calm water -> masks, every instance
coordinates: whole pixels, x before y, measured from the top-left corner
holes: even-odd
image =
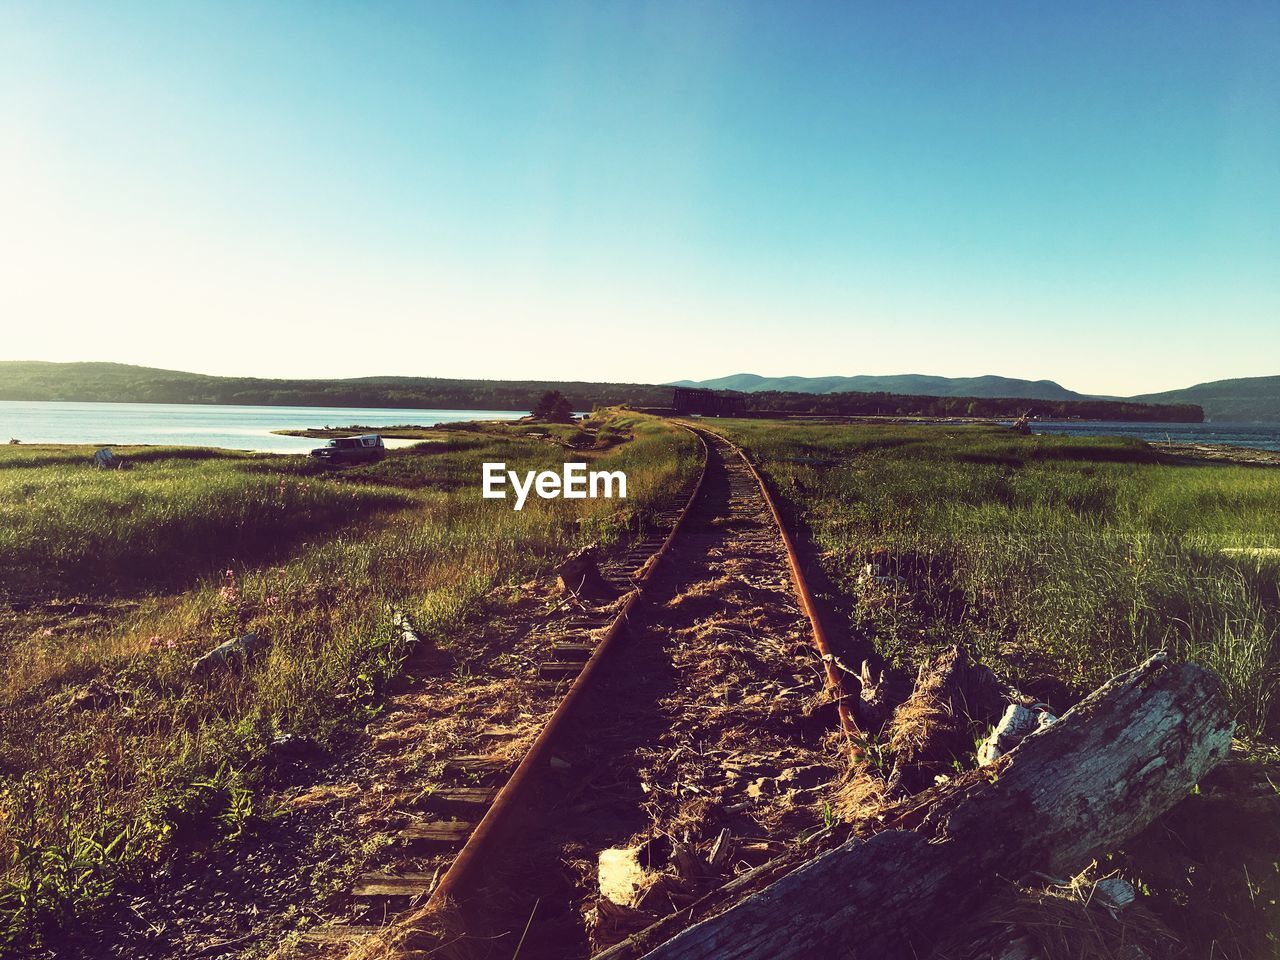
[[[1175,423],[1083,422],[1033,423],[1034,432],[1080,435],[1116,435],[1136,437],[1144,440],[1239,445],[1280,452],[1280,423],[1240,423],[1218,422],[1197,424]]]
[[[86,443],[105,446],[141,444],[188,445],[283,453],[307,452],[321,441],[271,434],[272,430],[354,425],[383,426],[410,424],[424,426],[471,420],[504,420],[524,416],[527,411],[452,410],[174,404],[0,401],[0,444],[14,437],[25,443]],[[416,441],[387,441],[387,446],[406,445]]]

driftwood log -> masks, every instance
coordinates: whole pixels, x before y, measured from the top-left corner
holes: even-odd
[[[718,915],[698,923],[644,955],[649,960],[781,960],[829,956],[877,960],[924,957],[939,937],[968,917],[999,885],[1037,873],[1067,877],[1138,831],[1188,793],[1200,778],[1228,753],[1234,726],[1215,677],[1197,666],[1172,664],[1157,656],[1097,690],[1051,726],[1037,732],[931,807],[916,830],[888,829],[867,839],[853,839],[805,864]]]

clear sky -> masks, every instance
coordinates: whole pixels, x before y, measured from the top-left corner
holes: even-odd
[[[0,1],[0,359],[111,360],[215,373],[273,376],[393,374],[654,381],[754,372],[768,375],[898,373],[1048,377],[1080,391],[1128,394],[1232,376],[1280,374],[1280,2],[1251,3],[636,3],[148,2]]]

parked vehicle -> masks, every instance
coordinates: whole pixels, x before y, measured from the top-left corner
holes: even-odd
[[[334,463],[354,463],[375,462],[384,458],[386,451],[382,438],[375,434],[354,437],[334,438],[323,447],[313,449],[310,455],[325,462]]]

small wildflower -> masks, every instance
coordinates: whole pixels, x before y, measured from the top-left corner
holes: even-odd
[[[226,572],[226,582],[219,592],[219,596],[222,601],[228,603],[238,600],[239,592],[235,579],[234,570],[228,569]]]

